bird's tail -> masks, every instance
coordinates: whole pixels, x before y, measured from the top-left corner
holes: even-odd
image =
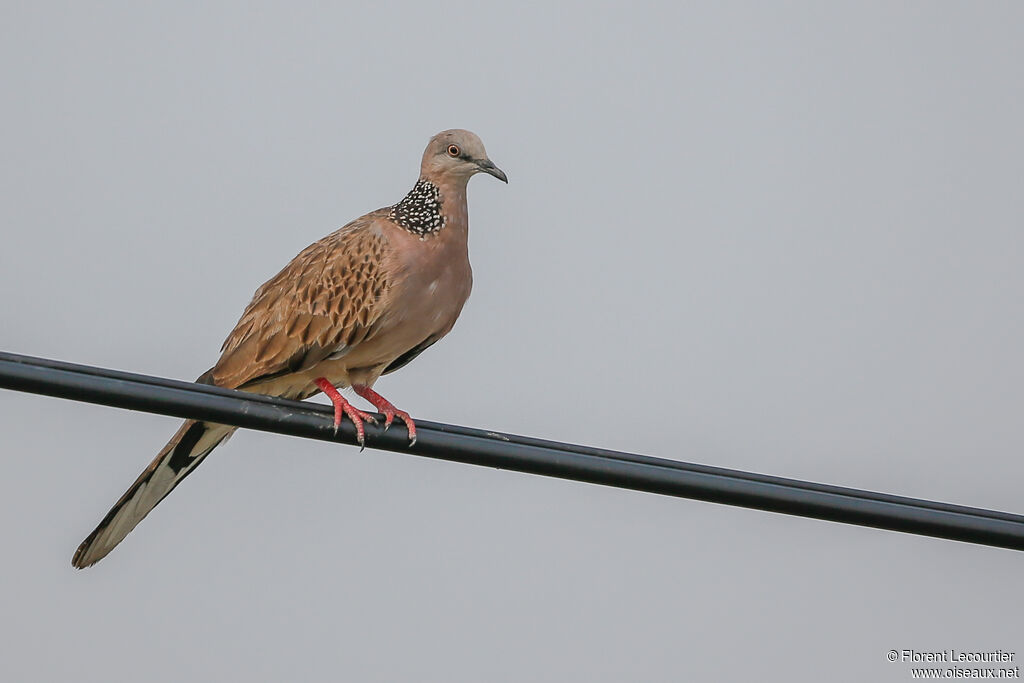
[[[193,471],[209,452],[233,433],[237,427],[187,420],[147,468],[107,514],[97,527],[79,546],[72,560],[72,565],[79,569],[93,565],[104,557],[165,497],[189,474]]]

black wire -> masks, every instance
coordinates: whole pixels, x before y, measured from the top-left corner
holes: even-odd
[[[418,442],[409,449],[404,426],[396,425],[386,433],[378,426],[367,424],[367,447],[695,499],[1008,548],[1024,550],[1024,516],[676,461],[418,420]],[[0,352],[0,387],[161,414],[200,419],[307,438],[355,443],[354,429],[347,420],[335,436],[330,407],[314,403],[291,401],[210,386],[9,353]]]

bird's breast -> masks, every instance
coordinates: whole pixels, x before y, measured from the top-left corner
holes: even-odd
[[[451,330],[471,292],[472,276],[464,230],[460,236],[450,224],[438,234],[421,240],[408,233],[388,235],[391,241],[387,267],[393,278],[386,295],[386,309],[373,334],[340,360],[350,368],[386,365],[422,344],[428,338],[439,339]]]
[[[405,271],[405,276],[395,285],[393,310],[400,314],[402,324],[413,327],[416,333],[424,332],[424,336],[448,331],[454,323],[470,294],[472,286],[472,273],[467,254],[451,250],[439,250],[427,254],[410,264]]]

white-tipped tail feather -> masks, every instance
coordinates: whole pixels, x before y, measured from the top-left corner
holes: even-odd
[[[165,497],[171,492],[178,483],[194,470],[209,452],[233,433],[236,427],[188,420],[183,425],[123,496],[119,499],[93,532],[80,545],[72,560],[72,565],[78,569],[93,565],[104,557]]]

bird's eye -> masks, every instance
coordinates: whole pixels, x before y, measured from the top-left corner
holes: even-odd
[[[458,157],[460,154],[460,148],[455,145],[449,145],[447,149],[447,153],[452,157]]]

